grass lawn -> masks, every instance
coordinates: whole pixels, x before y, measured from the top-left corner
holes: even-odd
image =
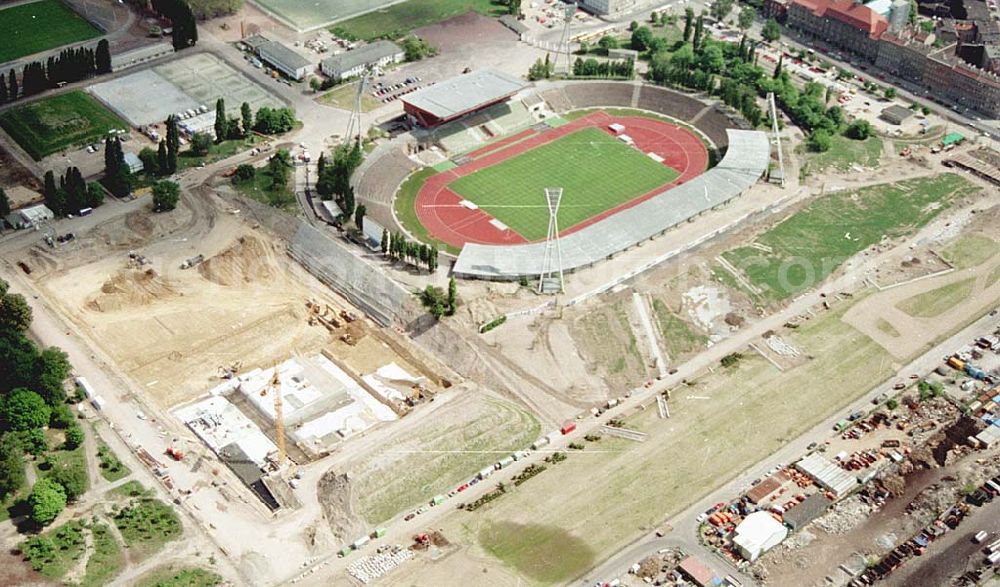
[[[256,200],[281,209],[292,209],[295,204],[295,197],[291,190],[287,187],[279,189],[274,188],[272,176],[267,172],[266,168],[259,168],[253,179],[244,181],[234,181],[232,185],[240,193]],[[294,173],[294,168],[289,171],[290,175],[288,185],[292,185],[294,178],[290,176]]]
[[[655,409],[648,409],[626,418],[625,427],[649,433],[646,443],[605,438],[596,450],[583,451],[532,480],[532,491],[516,491],[470,515],[459,511],[443,524],[445,536],[452,532],[478,544],[502,563],[536,584],[566,583],[587,570],[595,560],[612,555],[711,489],[722,484],[843,407],[891,374],[891,357],[878,344],[840,320],[849,302],[781,336],[813,359],[781,372],[757,354],[748,355],[735,367],[718,369],[691,380],[690,387],[675,390],[670,402],[671,424],[665,426]],[[507,533],[491,531],[501,524],[514,524],[531,529],[512,538]],[[559,549],[562,538],[574,538],[581,548]],[[710,397],[711,401],[688,400],[687,395]]]
[[[89,488],[89,477],[87,471],[87,462],[85,448],[83,444],[71,450],[60,449],[64,441],[64,431],[60,430],[48,429],[46,433],[49,449],[41,460],[35,461],[36,469],[40,477],[50,477],[60,470],[66,469],[79,471],[78,475],[87,480],[86,487]]]
[[[897,304],[899,309],[910,316],[928,318],[937,316],[966,300],[972,292],[975,284],[975,278],[973,277],[934,289],[917,295]]]
[[[493,0],[408,0],[398,4],[338,23],[330,30],[340,37],[369,40],[382,37],[399,38],[414,29],[433,24],[473,11],[488,15],[499,15],[505,13],[504,7],[500,6]]]
[[[183,531],[180,520],[171,506],[157,499],[144,497],[132,501],[114,516],[114,521],[132,555],[132,561],[141,560],[161,550],[166,543],[179,537]]]
[[[417,171],[404,181],[398,190],[393,204],[396,216],[402,226],[416,239],[427,244],[436,244],[440,250],[454,254],[458,254],[460,249],[441,241],[434,239],[417,217],[415,204],[416,198],[426,181],[432,176],[437,174],[436,170],[430,167],[426,167]]]
[[[97,523],[90,527],[92,538],[92,549],[86,564],[84,578],[78,583],[82,587],[98,587],[109,584],[110,580],[120,572],[124,563],[124,558],[121,548],[107,525],[103,523]]]
[[[360,471],[352,474],[353,489],[359,497],[361,514],[369,523],[378,524],[419,503],[468,479],[480,469],[528,445],[540,435],[541,428],[535,417],[515,405],[489,397],[470,397],[447,408],[430,422],[397,441],[389,443],[380,452],[365,460]]]
[[[156,568],[137,580],[136,585],[140,587],[212,587],[221,583],[222,579],[218,574],[204,569],[188,567],[177,567],[172,565]]]
[[[33,159],[38,160],[67,148],[103,139],[109,130],[129,128],[127,123],[105,108],[93,98],[80,90],[42,99],[36,102],[8,110],[0,114],[0,125]]]
[[[963,269],[977,266],[985,262],[1000,252],[1000,244],[988,237],[978,234],[971,234],[962,236],[950,245],[941,251],[941,255],[959,269]]]
[[[232,156],[242,151],[250,148],[259,141],[256,135],[252,135],[245,139],[228,140],[217,144],[213,142],[207,155],[201,156],[196,155],[189,149],[180,152],[178,155],[177,167],[179,171],[204,164],[209,164]]]
[[[544,198],[544,188],[551,186],[564,187],[564,193],[559,212],[560,229],[564,230],[618,205],[627,202],[675,179],[680,174],[668,166],[658,163],[612,136],[596,128],[585,128],[551,142],[453,181],[450,186],[455,193],[472,202],[529,240],[539,240],[546,236],[548,225],[548,214]]]
[[[354,101],[357,91],[358,83],[356,82],[340,86],[316,98],[320,103],[346,110],[353,109]],[[369,112],[383,105],[382,103],[371,95],[370,91],[362,95],[361,106],[363,112]]]
[[[880,331],[890,336],[895,337],[901,336],[896,328],[890,323],[884,319],[880,318],[876,324],[876,328]]]
[[[723,256],[736,267],[771,300],[780,301],[818,285],[847,259],[881,240],[883,236],[894,238],[909,234],[934,218],[956,198],[976,192],[978,188],[960,176],[950,173],[944,173],[936,176],[872,186],[858,190],[839,192],[818,198],[801,210],[756,238],[756,243],[772,250],[767,252],[748,245],[725,252]]]
[[[100,463],[100,473],[103,478],[109,482],[114,482],[127,476],[131,473],[130,469],[122,463],[115,453],[104,443],[99,442],[97,455]]]
[[[867,168],[874,168],[878,167],[883,147],[882,141],[878,136],[873,136],[863,141],[854,140],[838,134],[833,136],[831,148],[827,151],[822,153],[810,153],[808,157],[808,170],[815,173],[831,168],[841,171],[850,171],[855,164]]]
[[[675,361],[680,357],[705,348],[708,337],[693,330],[688,323],[682,320],[668,308],[664,302],[655,298],[652,303],[652,309],[663,339],[669,359]]]
[[[16,59],[65,45],[80,42],[100,36],[100,31],[83,18],[71,10],[60,0],[41,0],[0,10],[0,31],[3,31],[4,42],[0,44],[0,64]]]
[[[48,578],[57,579],[64,576],[71,568],[86,553],[85,536],[86,529],[83,522],[79,520],[74,520],[29,539],[21,544],[20,548],[26,560],[30,562],[33,569]]]

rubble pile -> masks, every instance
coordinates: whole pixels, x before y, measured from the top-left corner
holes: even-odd
[[[875,511],[875,506],[865,503],[857,496],[851,496],[838,503],[826,514],[814,522],[817,527],[831,534],[846,534],[861,523]]]

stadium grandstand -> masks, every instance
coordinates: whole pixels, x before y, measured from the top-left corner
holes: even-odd
[[[725,141],[728,147],[722,160],[713,168],[688,182],[666,190],[636,205],[561,238],[562,269],[567,272],[587,267],[666,232],[670,228],[726,203],[742,194],[755,184],[767,170],[770,159],[770,141],[764,132],[729,129]],[[464,246],[453,268],[454,274],[461,277],[491,280],[510,280],[542,274],[545,242],[522,245],[484,245],[468,243]]]
[[[402,98],[404,109],[411,123],[427,128],[433,128],[483,110],[504,102],[528,86],[526,82],[501,72],[493,70],[477,70],[434,85],[406,96]]]

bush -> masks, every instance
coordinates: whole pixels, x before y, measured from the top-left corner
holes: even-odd
[[[62,429],[66,429],[76,424],[76,420],[70,408],[64,404],[59,404],[53,408],[51,412],[49,424],[51,428]]]
[[[233,176],[233,182],[242,181],[248,181],[254,178],[257,170],[250,164],[241,164],[236,169]]]
[[[743,354],[736,352],[730,354],[723,357],[720,362],[722,366],[727,368],[736,366],[743,358]]]
[[[191,139],[191,148],[193,153],[198,156],[204,156],[208,154],[213,143],[212,137],[206,133],[199,132],[194,134]]]
[[[159,212],[174,210],[179,200],[179,185],[171,181],[164,180],[156,182],[152,188],[153,196],[154,211]]]
[[[867,140],[873,133],[873,126],[866,120],[859,119],[851,123],[845,131],[845,135],[851,139],[860,140]]]
[[[481,334],[488,332],[496,328],[506,322],[507,316],[505,315],[501,315],[493,320],[481,326],[479,330]]]
[[[894,410],[898,408],[898,401],[894,399],[889,399],[886,403],[886,407],[890,410]]]
[[[832,139],[829,133],[822,129],[815,129],[809,136],[807,143],[808,149],[813,152],[826,152],[832,147]]]
[[[43,478],[36,482],[28,498],[31,520],[35,523],[43,526],[52,522],[66,506],[67,497],[64,488],[53,479]]]
[[[66,430],[64,449],[67,450],[72,450],[82,445],[84,438],[84,434],[80,426],[75,424]]]

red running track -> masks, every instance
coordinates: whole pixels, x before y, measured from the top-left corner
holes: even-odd
[[[459,248],[468,243],[495,244],[518,244],[529,242],[512,229],[501,230],[490,223],[493,217],[481,209],[470,209],[460,205],[463,199],[449,188],[451,182],[476,170],[491,166],[584,128],[595,127],[613,135],[608,126],[615,122],[626,127],[625,131],[643,153],[654,153],[664,159],[664,163],[679,172],[679,176],[672,182],[617,206],[571,227],[563,227],[561,235],[570,234],[644,201],[671,187],[687,182],[705,171],[708,161],[708,152],[699,138],[690,131],[667,122],[649,118],[612,116],[604,112],[596,112],[557,128],[530,135],[533,131],[525,131],[508,140],[514,144],[504,147],[493,144],[472,153],[482,155],[466,164],[430,177],[416,197],[415,204],[417,217],[434,238]]]

